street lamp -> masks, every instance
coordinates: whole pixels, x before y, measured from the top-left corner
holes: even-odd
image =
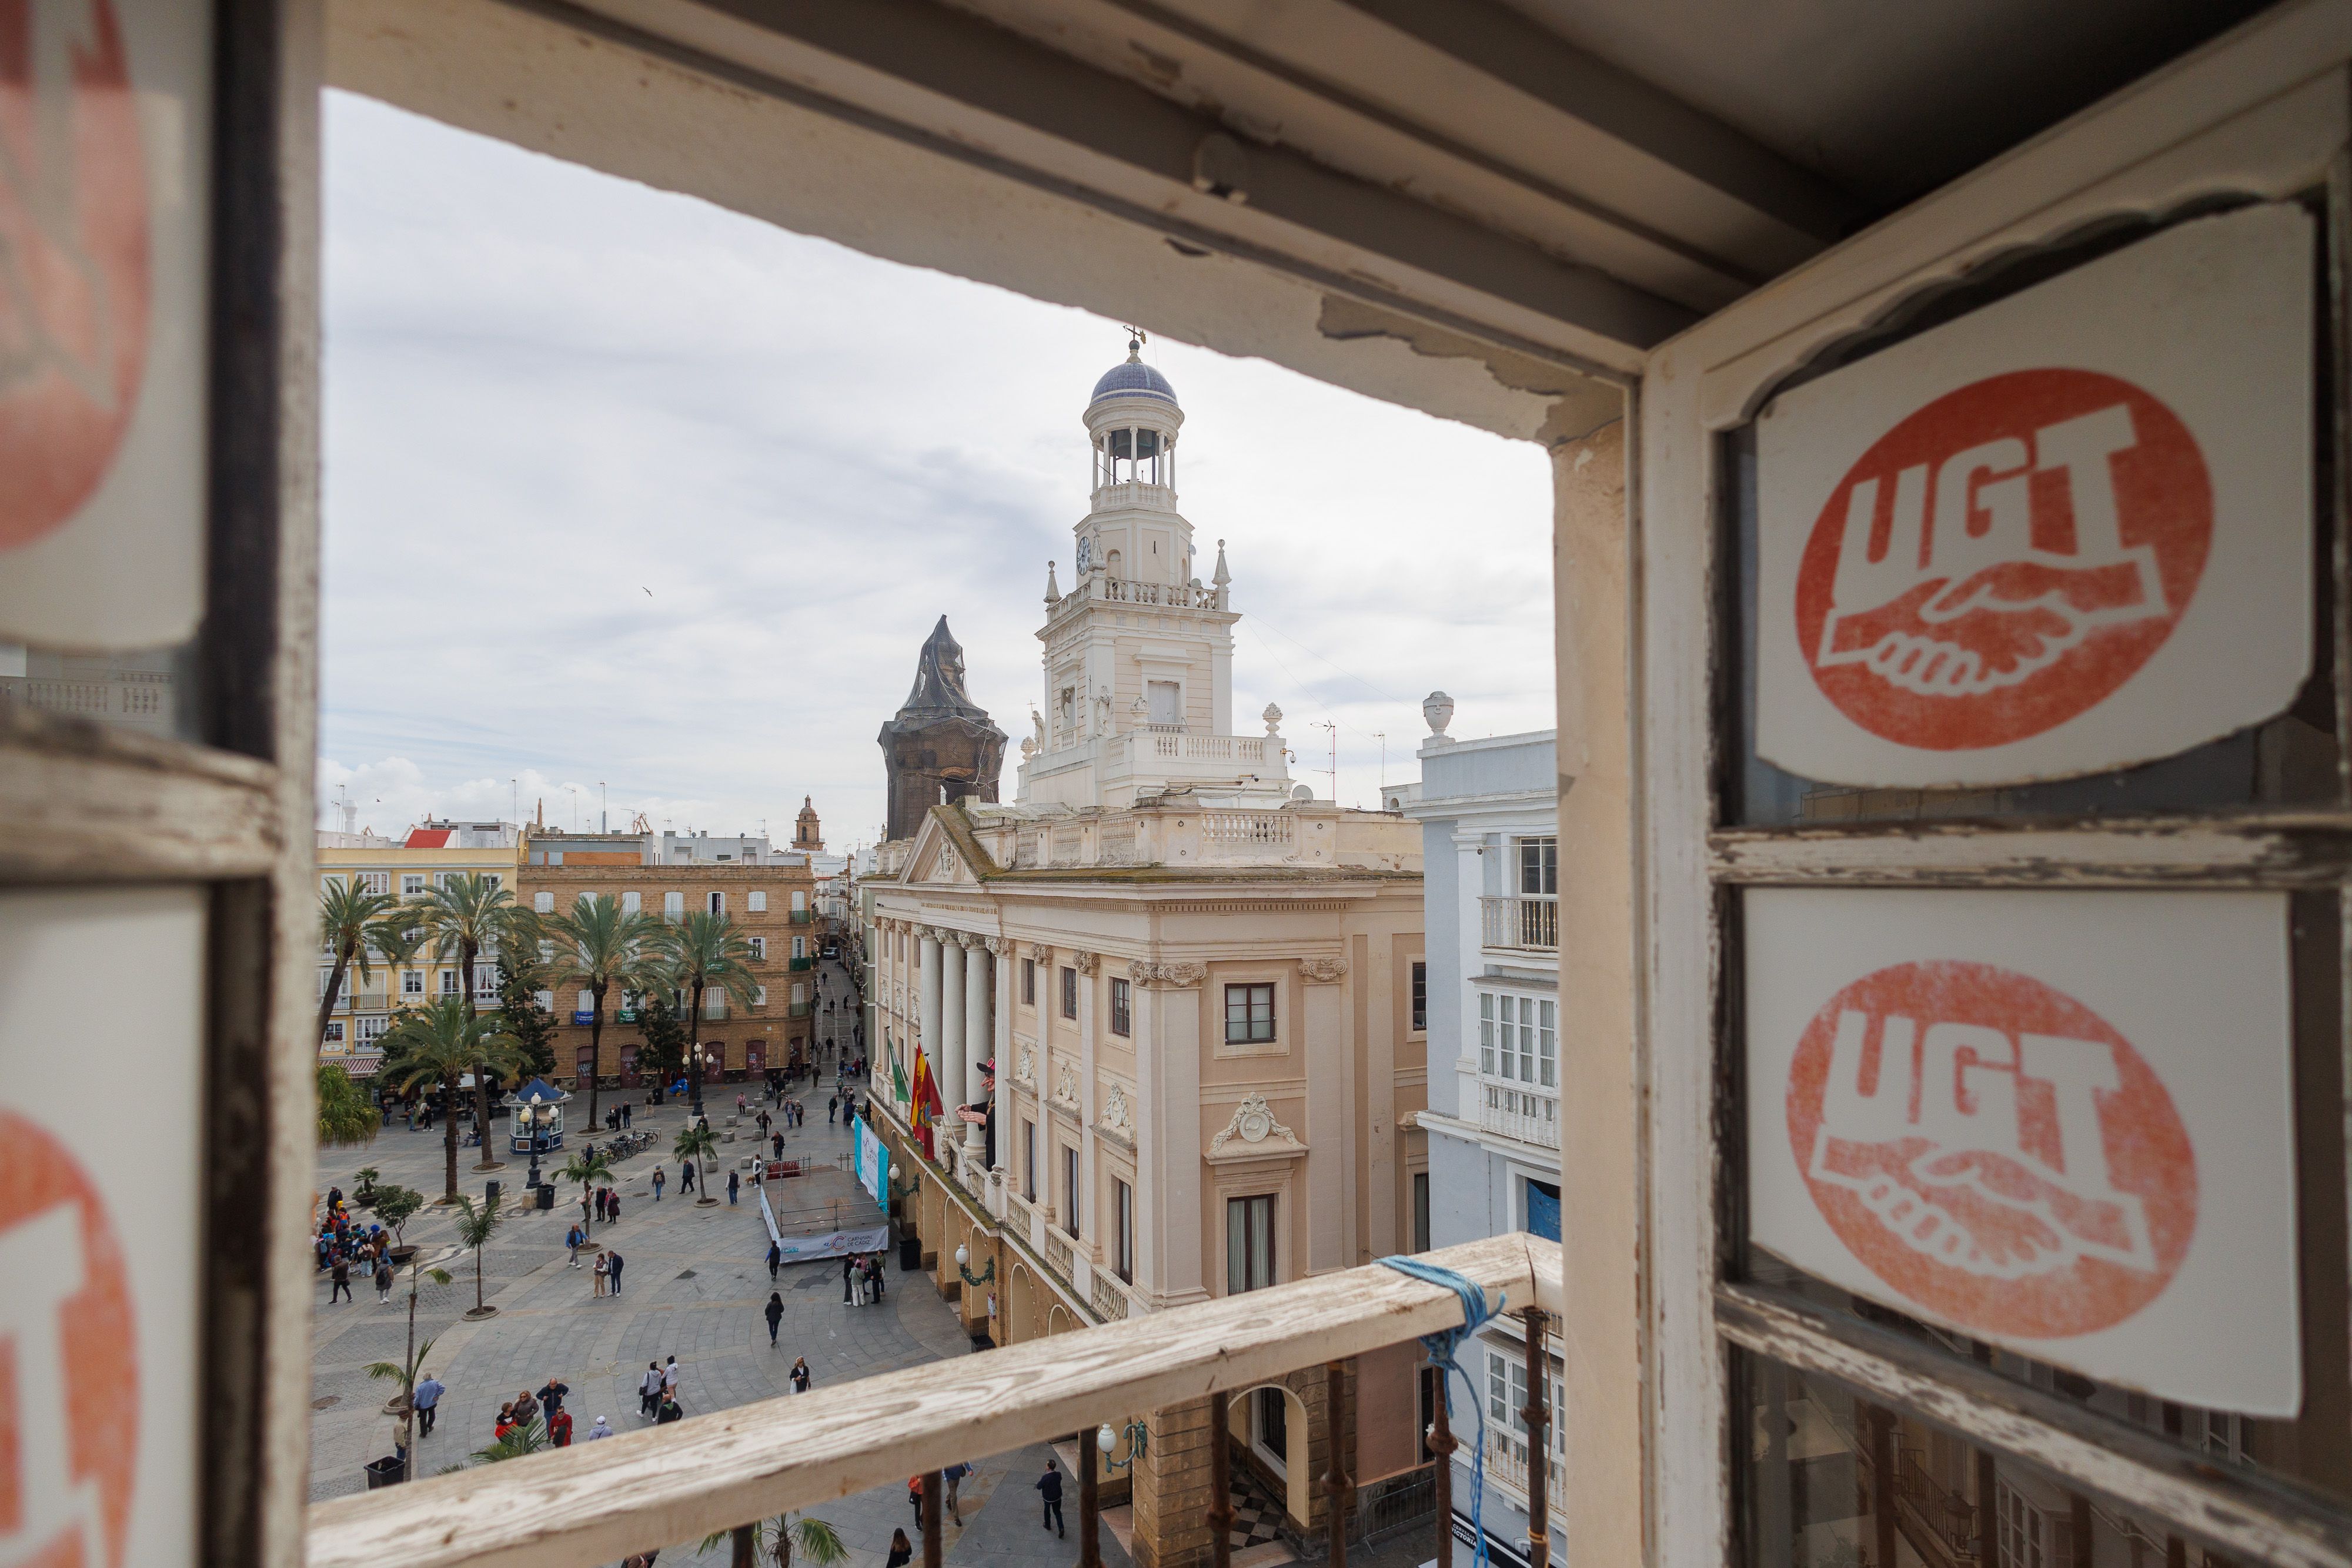
[[[1096,1443],[1108,1469],[1113,1470],[1129,1468],[1146,1454],[1148,1444],[1148,1429],[1142,1421],[1137,1420],[1129,1423],[1123,1430],[1129,1448],[1128,1458],[1118,1459],[1110,1458],[1118,1444],[1120,1433],[1108,1424],[1099,1427],[1096,1435]]]
[[[970,1254],[967,1245],[959,1244],[954,1257],[961,1279],[967,1286],[977,1288],[995,1281],[995,1262],[992,1257],[988,1260],[984,1273],[976,1277],[970,1272],[968,1266]]]

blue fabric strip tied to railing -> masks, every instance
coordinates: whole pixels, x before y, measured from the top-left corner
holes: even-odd
[[[1430,1364],[1441,1371],[1440,1386],[1451,1432],[1454,1415],[1447,1373],[1462,1378],[1476,1420],[1471,1463],[1471,1502],[1475,1568],[1488,1568],[1487,1539],[1483,1527],[1485,1415],[1476,1382],[1456,1359],[1460,1345],[1505,1308],[1505,1293],[1498,1291],[1491,1306],[1483,1287],[1460,1272],[1410,1256],[1388,1256],[1377,1261],[1412,1278],[1452,1290],[1463,1303],[1464,1322],[1460,1326],[1420,1337]],[[1454,1526],[1450,1518],[1437,1521],[1440,1529],[1450,1531]],[[1450,1454],[1441,1462],[1451,1463]]]

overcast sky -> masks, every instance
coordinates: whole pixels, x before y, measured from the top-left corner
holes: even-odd
[[[1089,475],[1081,413],[1095,378],[1126,353],[1117,324],[938,273],[907,267],[334,93],[327,103],[326,533],[320,800],[328,811],[346,789],[362,824],[390,833],[425,815],[530,815],[593,827],[606,786],[613,821],[788,835],[803,794],[814,797],[833,849],[874,838],[884,810],[877,729],[908,696],[921,641],[943,612],[967,652],[971,693],[1017,743],[1041,695],[1038,630],[1048,559],[1066,584]],[[1268,701],[1281,705],[1298,776],[1328,795],[1327,720],[1338,724],[1339,799],[1373,805],[1385,731],[1390,781],[1417,777],[1422,696],[1439,686],[1456,697],[1460,738],[1551,726],[1548,467],[1538,450],[1339,391],[1278,368],[1154,339],[1145,356],[1172,380],[1186,412],[1181,494],[1206,571],[1226,538],[1237,611],[1234,712],[1244,734]]]

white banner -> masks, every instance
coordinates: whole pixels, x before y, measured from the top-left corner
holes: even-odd
[[[854,1140],[854,1171],[859,1183],[886,1212],[888,1205],[889,1151],[863,1117],[853,1118]]]
[[[2314,222],[2302,207],[2282,203],[2183,223],[1802,385],[1774,400],[1758,420],[1757,750],[1764,759],[1803,779],[1868,787],[1997,784],[2095,773],[2165,757],[2273,717],[2289,706],[2308,672],[2312,645]]]
[[[1911,1314],[2103,1381],[2195,1406],[2288,1417],[2301,1407],[2286,894],[2264,893],[1762,890],[1745,894],[1747,1127],[1751,1240],[1808,1273]]]
[[[22,0],[0,11],[18,26],[11,73],[0,81],[0,639],[70,651],[148,649],[180,643],[194,634],[204,606],[206,247],[212,109],[210,5],[160,0]]]

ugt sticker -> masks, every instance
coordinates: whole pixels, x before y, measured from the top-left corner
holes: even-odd
[[[1792,391],[1759,420],[1759,751],[1804,778],[1854,784],[1992,784],[2095,771],[2157,758],[2272,716],[2290,703],[2308,667],[2310,632],[2310,222],[2298,209],[2279,206],[2179,225]]]
[[[2107,1380],[2189,1401],[2252,1411],[2291,1400],[2296,1381],[2284,906],[2280,894],[1760,892],[1748,894],[1750,1228],[1757,1243],[1801,1269],[1911,1314]],[[2213,1364],[2210,1331],[2219,1313],[2232,1321],[2232,1351]],[[2257,1282],[2278,1295],[2249,1322],[2235,1302]]]

